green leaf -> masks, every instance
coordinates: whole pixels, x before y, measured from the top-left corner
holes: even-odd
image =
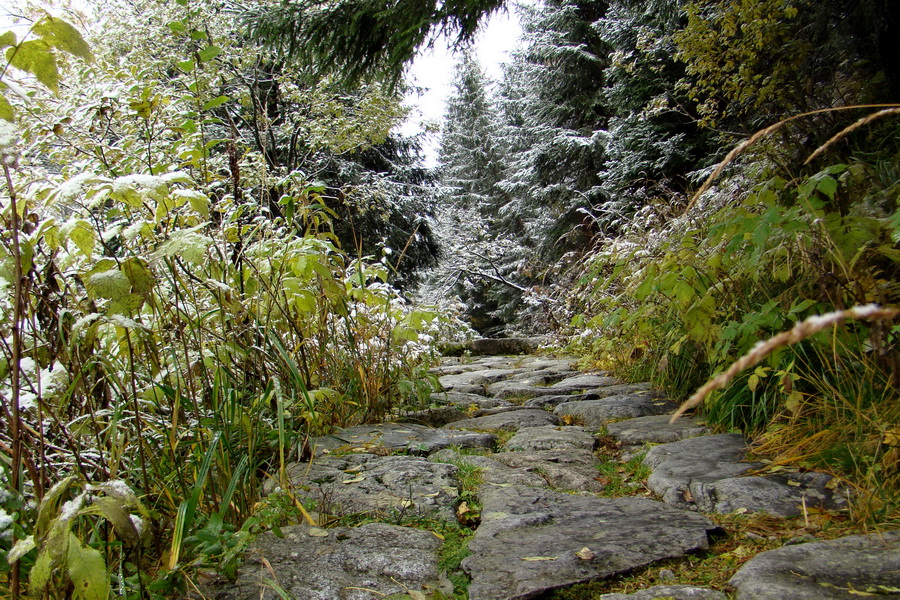
[[[221,54],[222,50],[219,46],[211,45],[198,52],[198,56],[202,62],[208,62],[216,57]]]
[[[63,496],[72,486],[72,484],[78,480],[77,476],[71,475],[58,482],[46,493],[40,505],[37,519],[34,530],[34,534],[41,543],[50,528],[52,521],[58,514],[60,502]]]
[[[85,600],[107,600],[110,595],[110,581],[103,555],[98,551],[82,544],[75,535],[70,533],[69,551],[67,559],[68,574],[74,586],[74,593],[76,597]]]
[[[93,255],[93,251],[96,240],[96,234],[94,230],[86,220],[80,219],[73,219],[64,224],[61,232],[64,238],[72,241],[85,256],[89,258]]]
[[[43,84],[54,92],[58,92],[59,74],[56,59],[49,44],[43,40],[24,41],[19,46],[8,48],[6,56],[10,65],[16,68],[33,74]]]
[[[202,106],[202,110],[210,110],[218,107],[224,104],[230,100],[229,96],[222,95],[208,102]]]
[[[211,238],[195,231],[196,227],[189,230],[179,230],[172,233],[169,240],[161,244],[155,255],[169,257],[179,255],[186,260],[195,264],[201,264],[206,260],[208,247],[212,244]]]
[[[10,31],[5,31],[0,37],[0,47],[15,46],[17,41],[14,32]]]
[[[94,497],[93,505],[113,526],[120,537],[131,546],[135,546],[140,543],[140,536],[132,521],[130,512],[123,504],[122,500],[108,496]]]
[[[15,545],[8,554],[6,559],[9,564],[12,564],[21,558],[30,551],[36,547],[36,544],[33,535],[30,535],[25,538],[17,541]]]
[[[167,24],[168,27],[172,33],[177,34],[186,32],[187,28],[182,22],[178,21],[174,21]]]
[[[137,294],[129,293],[121,296],[112,301],[108,307],[108,314],[113,315],[123,315],[130,316],[140,311],[145,301],[145,297]]]
[[[43,591],[47,584],[52,573],[52,561],[50,553],[47,549],[42,549],[37,558],[30,572],[29,585],[31,593],[34,597],[39,597],[43,595]]]
[[[834,178],[827,176],[823,176],[819,181],[816,187],[816,189],[831,200],[834,199],[838,186],[838,182]]]
[[[142,259],[133,256],[122,263],[121,268],[128,278],[133,292],[140,295],[145,296],[149,295],[156,282],[155,278],[148,266]]]
[[[126,274],[121,271],[116,263],[108,258],[100,261],[87,274],[84,280],[88,293],[95,298],[103,298],[115,300],[131,292],[131,283]]]
[[[190,73],[195,69],[195,65],[193,60],[187,60],[185,61],[180,61],[176,63],[177,67],[186,73]]]
[[[6,98],[6,97],[0,94],[0,118],[7,121],[12,122],[15,120],[15,111],[13,107]]]
[[[93,62],[93,57],[90,48],[76,28],[63,20],[48,15],[36,24],[32,31],[52,47],[79,57],[88,62]]]

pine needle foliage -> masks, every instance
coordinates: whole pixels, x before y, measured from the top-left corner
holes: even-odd
[[[315,77],[332,76],[349,85],[371,77],[380,78],[395,85],[399,83],[405,67],[419,49],[427,45],[440,33],[455,39],[457,45],[464,45],[472,39],[484,18],[504,6],[504,0],[336,0],[295,0],[262,4],[245,12],[242,16],[250,37],[256,41],[281,50],[288,58],[301,64]]]

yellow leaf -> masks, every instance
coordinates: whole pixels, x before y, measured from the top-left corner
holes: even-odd
[[[342,481],[343,484],[351,484],[360,482],[366,479],[365,478],[364,476],[359,476],[354,478],[345,480]]]
[[[883,443],[890,446],[895,447],[900,447],[900,427],[893,427],[885,431],[883,439]]]
[[[549,561],[553,561],[557,560],[557,557],[551,557],[533,556],[531,557],[522,557],[521,560],[530,562]]]

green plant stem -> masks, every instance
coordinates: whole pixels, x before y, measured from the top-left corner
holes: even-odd
[[[10,199],[12,238],[12,248],[14,263],[14,312],[12,328],[11,400],[12,416],[10,427],[12,446],[11,488],[17,493],[21,493],[20,466],[22,459],[22,441],[20,407],[20,369],[22,341],[20,324],[23,316],[23,274],[19,241],[20,226],[18,216],[17,199],[8,166],[4,164],[3,169]],[[18,599],[20,594],[20,581],[18,564],[11,565],[11,591],[13,600]],[[12,546],[16,541],[16,529],[12,528]]]

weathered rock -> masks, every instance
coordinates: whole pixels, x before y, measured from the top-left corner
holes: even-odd
[[[676,557],[708,547],[708,533],[715,529],[715,524],[698,514],[680,510],[643,498],[606,499],[566,494],[524,486],[494,487],[485,486],[481,495],[483,505],[482,522],[468,548],[472,554],[461,563],[472,579],[469,589],[469,600],[522,600],[536,597],[547,591],[574,584],[607,578],[662,559]]]
[[[519,364],[522,369],[527,369],[531,371],[541,371],[545,373],[563,375],[574,372],[576,367],[576,361],[571,359],[558,359],[538,357],[523,358]]]
[[[449,423],[468,418],[468,414],[463,408],[455,406],[446,405],[444,406],[433,407],[411,412],[405,413],[399,416],[396,421],[400,423],[413,423],[433,427],[440,427]]]
[[[820,473],[800,473],[745,477],[738,476],[753,468],[759,468],[760,463],[740,463],[746,453],[746,440],[738,434],[722,434],[695,438],[651,448],[643,462],[654,470],[648,479],[647,486],[669,503],[711,513],[729,513],[742,508],[750,512],[763,512],[776,516],[790,517],[802,514],[803,506],[834,509],[845,507],[847,502],[840,489],[837,493],[827,487],[832,476]]]
[[[866,594],[882,598],[900,598],[900,530],[879,534],[849,536],[833,540],[789,546],[759,554],[746,563],[728,582],[737,588],[737,600],[778,600],[782,599],[801,600],[852,600]]]
[[[681,417],[673,423],[669,423],[670,415],[652,415],[607,424],[607,433],[623,445],[635,445],[647,443],[663,444],[707,434],[711,431],[702,423],[692,417]]]
[[[590,373],[568,377],[549,386],[555,394],[566,394],[583,392],[607,386],[623,384],[623,382],[617,378],[602,374]]]
[[[568,415],[580,418],[586,427],[600,427],[614,420],[635,418],[644,416],[666,414],[670,412],[675,408],[674,404],[664,399],[655,397],[652,393],[638,393],[607,397],[595,400],[588,400],[562,403],[553,410],[559,416]]]
[[[571,402],[600,399],[599,395],[592,393],[586,393],[582,394],[546,395],[535,396],[527,400],[521,405],[526,408],[535,408],[546,409],[557,406],[565,402]]]
[[[316,501],[320,512],[339,514],[368,513],[385,513],[401,510],[408,514],[436,516],[450,520],[454,518],[453,505],[459,495],[455,475],[458,468],[450,464],[429,462],[425,458],[410,456],[378,456],[370,454],[350,454],[342,456],[327,456],[316,459],[311,463],[296,463],[288,466],[288,476],[298,496]]]
[[[527,451],[538,450],[583,449],[592,450],[596,444],[596,439],[582,427],[568,426],[559,427],[555,426],[521,428],[513,437],[508,440],[504,447],[507,451],[523,450]]]
[[[598,479],[599,473],[595,466],[597,461],[590,450],[569,449],[565,450],[522,451],[502,452],[492,455],[494,460],[513,468],[524,468],[539,474],[547,481],[550,486],[558,490],[575,491],[600,492],[604,486]]]
[[[653,447],[648,452],[643,462],[653,470],[647,482],[647,487],[662,497],[665,502],[687,508],[696,508],[695,496],[703,493],[699,485],[737,476],[761,465],[757,463],[740,463],[747,452],[747,440],[739,434],[720,434],[699,437]]]
[[[629,594],[620,593],[600,594],[600,600],[726,600],[726,596],[721,592],[706,588],[684,585],[662,585],[648,588]]]
[[[498,485],[502,486],[515,485],[523,485],[533,487],[548,487],[548,481],[528,468],[517,468],[508,466],[489,456],[467,455],[460,454],[451,449],[445,449],[430,456],[429,460],[436,462],[444,462],[452,464],[469,464],[481,469],[481,475],[484,485]]]
[[[599,398],[611,396],[624,395],[645,392],[649,393],[655,397],[665,397],[662,391],[653,389],[649,382],[641,382],[643,383],[619,384],[606,386],[589,390],[592,394]]]
[[[326,530],[301,526],[282,527],[283,538],[265,532],[255,541],[237,584],[218,584],[205,595],[222,600],[277,600],[280,596],[265,582],[272,579],[296,600],[370,600],[394,594],[407,594],[414,591],[430,597],[437,591],[447,595],[452,594],[453,586],[439,571],[437,554],[442,543],[428,531],[377,523],[372,523],[353,528],[334,528]]]
[[[792,517],[802,515],[805,508],[842,509],[848,504],[844,489],[833,491],[827,487],[833,477],[823,473],[807,472],[798,473],[761,476],[728,478],[710,483],[692,486],[697,507],[701,512],[730,513],[742,508],[752,512],[764,512],[773,516]]]
[[[355,452],[388,452],[398,450],[420,455],[425,455],[450,446],[465,448],[493,448],[496,444],[496,437],[490,434],[458,431],[447,429],[438,429],[416,424],[383,423],[350,427],[326,436],[321,436],[313,439],[310,444],[315,456],[338,451]]]
[[[435,393],[431,395],[431,400],[436,403],[445,403],[467,409],[474,407],[477,409],[491,409],[493,408],[515,406],[513,404],[493,397],[487,397],[480,394],[464,393],[453,391]]]
[[[539,349],[541,345],[548,343],[551,339],[547,336],[523,338],[485,338],[472,340],[469,346],[473,354],[480,355],[510,355],[529,354],[534,352]]]
[[[458,387],[477,386],[482,388],[491,381],[484,375],[484,371],[471,371],[452,375],[444,375],[439,377],[438,380],[444,390],[454,390]]]
[[[547,379],[543,376],[534,376],[521,379],[515,378],[491,384],[485,388],[486,395],[502,399],[515,398],[530,398],[547,395],[557,395],[560,393],[551,389],[546,383]]]
[[[458,421],[452,424],[451,427],[457,429],[500,430],[515,431],[523,427],[533,427],[547,425],[557,425],[559,421],[558,417],[545,411],[533,409],[523,409]]]

